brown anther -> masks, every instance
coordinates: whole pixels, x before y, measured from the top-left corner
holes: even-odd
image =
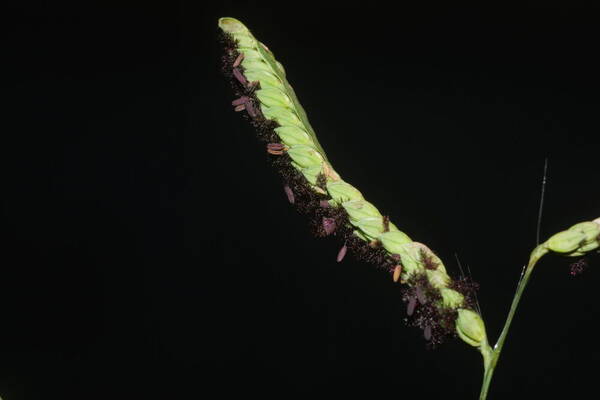
[[[322,172],[317,175],[317,176],[315,184],[316,186],[321,188],[326,189],[327,179],[325,175]]]
[[[295,197],[293,192],[289,186],[287,185],[284,186],[284,191],[287,197],[288,201],[292,204],[294,204],[295,200]]]
[[[424,330],[424,336],[425,340],[429,341],[431,339],[432,335],[431,326],[427,325]]]
[[[402,266],[400,265],[396,265],[393,274],[393,280],[394,282],[398,282],[400,278],[402,270]]]
[[[247,96],[241,96],[241,97],[234,100],[233,100],[231,104],[234,106],[236,106],[247,103],[249,101],[249,97]]]
[[[381,246],[381,242],[378,240],[376,239],[369,242],[369,246],[372,248],[377,248]]]
[[[389,226],[390,220],[388,216],[383,216],[383,224],[384,232],[389,232]]]
[[[417,304],[417,300],[415,296],[411,296],[409,300],[409,302],[407,306],[407,314],[408,316],[412,316],[414,312],[415,308]]]
[[[285,149],[285,145],[281,143],[269,143],[268,145],[267,143],[267,148],[268,148],[272,150],[281,150]]]
[[[253,104],[251,99],[249,99],[245,104],[246,110],[250,116],[250,117],[254,118],[258,116],[256,109]]]
[[[245,110],[246,108],[244,104],[239,104],[241,105],[237,105],[234,109],[234,111],[238,112],[241,111]]]
[[[286,146],[280,143],[271,143],[267,144],[267,151],[269,154],[276,155],[280,155],[284,154],[287,149]]]
[[[338,262],[341,262],[344,258],[347,252],[347,246],[345,243],[341,249],[340,249],[336,258],[337,263]]]
[[[240,68],[235,67],[234,69],[233,67],[233,75],[243,86],[247,86],[248,82],[244,75],[242,73],[239,69]]]
[[[325,177],[332,181],[338,181],[342,178],[336,173],[328,162],[324,162],[323,165],[323,173]]]
[[[234,69],[235,68],[239,66],[243,60],[244,58],[244,54],[242,53],[240,53],[235,60],[233,64]]]

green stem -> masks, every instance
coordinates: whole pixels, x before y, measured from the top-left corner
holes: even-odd
[[[501,352],[503,347],[514,316],[525,288],[531,276],[533,269],[540,258],[548,252],[545,243],[535,248],[532,253],[528,264],[519,282],[505,323],[497,343],[492,350],[486,342],[480,349],[484,359],[484,375],[479,400],[486,400],[490,384]]]

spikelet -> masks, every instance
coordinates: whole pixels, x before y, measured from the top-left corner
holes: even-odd
[[[476,285],[452,281],[441,260],[426,245],[414,241],[399,229],[371,203],[366,200],[360,191],[342,179],[329,162],[304,111],[286,77],[284,68],[265,45],[258,41],[240,21],[232,18],[221,18],[218,24],[224,35],[225,52],[223,66],[224,74],[231,79],[238,98],[232,102],[236,111],[245,112],[253,125],[258,129],[260,138],[268,142],[267,151],[273,158],[273,163],[284,178],[285,192],[291,203],[310,216],[318,236],[337,236],[343,244],[336,260],[341,262],[348,249],[359,258],[373,263],[388,270],[394,281],[402,284],[409,317],[409,324],[423,329],[425,338],[431,345],[440,344],[447,336],[458,336],[472,346],[479,346],[486,340],[483,322],[473,308],[473,292]]]
[[[548,250],[571,257],[582,256],[596,250],[600,247],[600,218],[593,221],[579,223],[574,225],[567,230],[558,233],[554,235],[543,244]]]
[[[582,257],[600,251],[600,217],[592,221],[581,222],[572,226],[568,229],[557,233],[552,236],[546,241],[536,247],[532,252],[530,256],[529,265],[535,265],[540,258],[550,252],[569,257]],[[581,272],[586,264],[586,260],[583,259],[576,262],[571,265],[571,274],[576,275]]]

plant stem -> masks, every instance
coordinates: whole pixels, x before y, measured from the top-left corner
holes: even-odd
[[[543,244],[536,247],[532,253],[528,264],[520,279],[505,323],[497,343],[492,350],[487,342],[482,345],[480,349],[484,359],[484,375],[479,400],[486,400],[489,388],[495,369],[497,363],[508,333],[514,316],[525,288],[530,278],[534,267],[540,258],[549,251]]]

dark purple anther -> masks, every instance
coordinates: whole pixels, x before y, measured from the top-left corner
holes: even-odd
[[[285,184],[284,189],[284,190],[289,202],[293,205],[295,201],[295,197],[293,192],[289,186]]]
[[[336,227],[336,223],[334,218],[331,218],[323,217],[322,223],[324,231],[325,231],[326,235],[330,235],[335,231]]]
[[[417,301],[416,297],[412,296],[411,295],[407,308],[407,315],[410,316],[413,314],[417,303]]]
[[[254,118],[257,116],[257,112],[256,109],[253,104],[251,99],[249,99],[245,104],[246,111],[247,111],[250,116],[250,117]]]
[[[416,295],[419,301],[419,303],[424,304],[427,302],[427,298],[423,290],[420,286],[417,286],[416,289]]]
[[[431,326],[427,325],[424,330],[424,336],[425,340],[429,341],[431,338],[432,334],[431,330]]]
[[[330,206],[330,204],[328,200],[320,200],[319,205],[320,203],[320,207],[325,208],[331,207]]]
[[[242,53],[240,53],[235,60],[233,64],[234,69],[235,68],[239,66],[243,60],[244,58],[244,54]]]
[[[580,259],[579,261],[575,262],[570,265],[570,274],[571,276],[575,276],[579,275],[584,272],[584,271],[587,266],[587,264],[586,259]]]
[[[338,253],[336,260],[337,262],[341,262],[344,258],[347,252],[347,247],[345,243]]]
[[[233,110],[237,112],[245,110],[246,108],[244,104],[241,104],[237,106]]]
[[[233,100],[231,104],[234,106],[236,106],[244,104],[248,102],[249,98],[248,96],[241,96],[240,98]]]
[[[240,70],[236,67],[237,68],[233,68],[233,74],[236,79],[244,86],[247,86],[248,82],[245,77]]]

